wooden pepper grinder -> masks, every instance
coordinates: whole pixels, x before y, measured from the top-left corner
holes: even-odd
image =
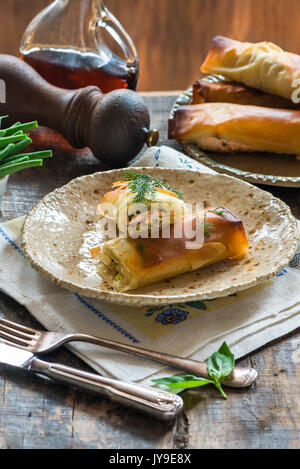
[[[40,124],[58,131],[76,148],[89,147],[97,159],[115,168],[124,166],[139,153],[145,143],[149,146],[156,145],[159,137],[158,130],[150,130],[150,116],[149,111],[142,97],[134,91],[124,89],[116,90],[104,95],[98,87],[91,86],[75,90],[66,90],[52,86],[46,81],[30,66],[21,60],[12,56],[0,54],[0,79],[5,82],[6,90],[6,104],[0,104],[0,115],[8,114],[10,122],[37,120]]]

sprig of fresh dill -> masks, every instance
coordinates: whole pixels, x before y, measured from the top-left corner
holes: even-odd
[[[208,210],[208,212],[213,213],[222,217],[225,218],[224,209],[221,207],[219,207],[213,210]]]
[[[182,192],[172,188],[165,182],[149,175],[140,173],[137,173],[133,171],[128,171],[122,176],[121,181],[124,182],[128,182],[128,188],[131,192],[135,194],[134,203],[141,203],[145,202],[146,197],[152,199],[156,199],[156,189],[166,189],[172,192],[177,195],[179,199],[183,200],[183,196]]]
[[[207,217],[207,212],[204,213],[204,214],[202,226],[203,226],[204,236],[208,238],[209,237],[210,237],[212,233],[211,232],[216,230],[216,227],[211,223],[207,223],[206,219]]]

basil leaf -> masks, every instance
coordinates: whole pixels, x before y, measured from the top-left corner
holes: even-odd
[[[209,384],[213,384],[215,383],[211,380],[188,375],[184,376],[176,376],[156,379],[151,380],[157,384],[166,386],[173,389],[181,389],[181,390],[199,387]]]
[[[153,379],[152,381],[158,383],[156,384],[161,384],[168,385],[173,384],[178,382],[191,381],[195,379],[200,379],[196,377],[191,375],[185,375],[183,376],[174,376],[157,379]]]
[[[221,383],[226,377],[230,375],[235,365],[235,359],[226,342],[224,342],[218,351],[211,356],[208,361],[208,372],[210,376],[214,381],[214,383],[224,399],[228,399],[226,395],[222,388]]]
[[[215,385],[218,390],[224,399],[227,399],[227,396],[224,391],[221,385],[221,382],[217,380],[217,381],[214,382]]]
[[[218,352],[214,353],[208,360],[208,371],[210,376],[215,380],[221,381],[225,378],[230,375],[235,365],[235,361],[234,356],[225,341],[220,348]]]
[[[152,379],[153,382],[157,384],[166,386],[169,390],[171,392],[181,391],[187,389],[200,387],[209,384],[214,384],[221,394],[224,399],[228,399],[222,388],[221,383],[226,377],[230,375],[235,365],[235,358],[225,341],[218,351],[211,356],[208,361],[208,371],[209,375],[212,379],[207,379],[191,375],[167,377],[158,379]]]

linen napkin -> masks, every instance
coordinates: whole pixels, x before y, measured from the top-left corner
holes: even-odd
[[[138,346],[200,360],[206,360],[226,340],[236,357],[240,358],[268,343],[291,332],[300,326],[300,246],[293,260],[277,277],[253,288],[239,292],[226,298],[204,301],[189,302],[184,304],[137,308],[106,303],[69,292],[54,284],[30,267],[20,247],[20,231],[24,219],[22,218],[0,224],[0,289],[26,307],[34,317],[49,330],[87,333]],[[96,371],[104,375],[151,384],[151,379],[172,374],[178,374],[178,371],[148,360],[138,358],[122,353],[84,344],[73,344],[68,347]],[[214,172],[179,152],[165,146],[150,148],[135,162],[133,166],[180,168],[212,173]]]

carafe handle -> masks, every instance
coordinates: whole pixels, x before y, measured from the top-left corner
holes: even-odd
[[[128,34],[114,15],[102,4],[101,12],[101,16],[98,21],[97,26],[103,27],[113,38],[119,45],[123,51],[127,62],[127,67],[133,66],[137,66],[138,61],[138,57],[136,49],[133,42]]]

